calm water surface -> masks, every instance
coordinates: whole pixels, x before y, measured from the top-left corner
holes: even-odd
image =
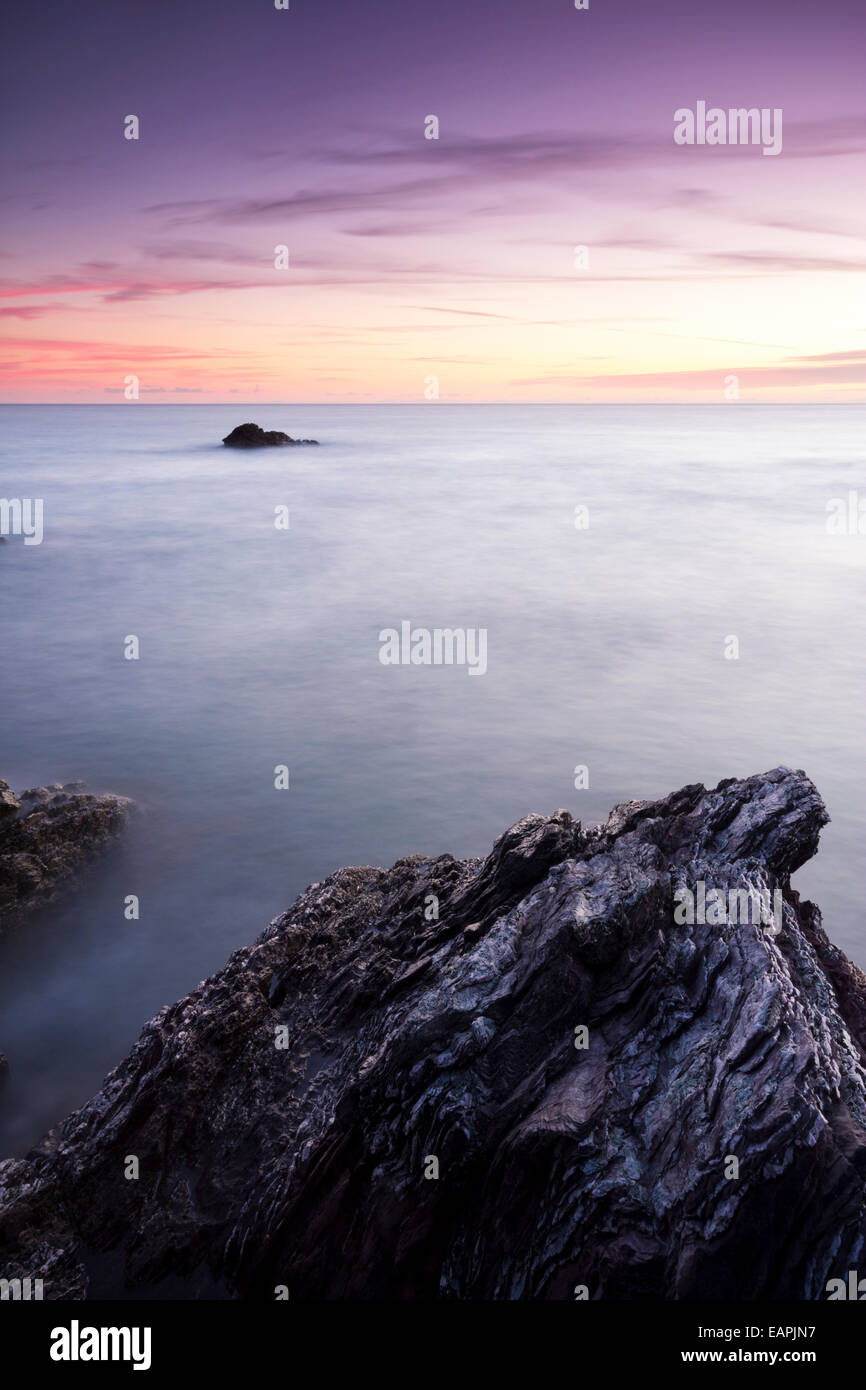
[[[347,863],[389,864],[408,852],[482,854],[505,827],[526,813],[567,807],[585,821],[603,820],[613,803],[789,764],[809,771],[832,814],[818,858],[794,882],[821,904],[831,937],[866,965],[859,868],[864,832],[864,537],[826,534],[826,502],[864,485],[863,407],[332,407],[158,407],[132,403],[114,407],[3,407],[0,496],[44,498],[45,543],[0,545],[0,775],[16,788],[76,779],[135,798],[144,811],[123,842],[89,873],[83,889],[0,944],[0,1041],[14,1076],[0,1110],[0,1154],[18,1153],[96,1089],[151,1015],[218,967],[309,884]],[[487,628],[488,673],[470,679],[465,668],[387,668],[378,663],[379,631],[408,619],[415,625]],[[248,419],[322,441],[320,449],[235,453],[218,443],[235,423]],[[141,920],[124,920],[123,897],[140,895]],[[290,791],[274,790],[275,765],[290,766]],[[139,636],[141,660],[122,659],[126,635]],[[574,790],[574,765],[589,765],[590,789]],[[290,530],[274,529],[274,507],[290,507]],[[724,660],[727,636],[739,637],[740,660]],[[589,507],[589,529],[574,528],[577,505]]]

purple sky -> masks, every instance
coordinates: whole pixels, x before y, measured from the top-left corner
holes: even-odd
[[[4,210],[2,400],[121,400],[128,373],[140,378],[142,399],[423,400],[434,378],[440,400],[722,400],[731,374],[743,399],[860,400],[866,376],[864,86],[866,7],[851,0],[736,0],[729,4],[592,0],[586,12],[563,0],[336,3],[294,0],[286,12],[263,0],[186,0],[146,4],[21,5],[4,21],[2,103]],[[682,147],[673,143],[674,111],[703,100],[720,107],[782,108],[784,140],[778,158],[753,147]],[[139,141],[122,136],[128,114],[141,118]],[[439,140],[424,139],[425,116],[439,117]],[[275,246],[289,246],[289,269],[274,268]]]

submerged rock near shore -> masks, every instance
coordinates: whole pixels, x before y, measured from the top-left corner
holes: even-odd
[[[130,1296],[271,1299],[284,1287],[292,1299],[573,1299],[579,1289],[590,1298],[824,1298],[827,1280],[857,1266],[866,1235],[866,977],[830,943],[815,907],[790,889],[789,875],[815,852],[827,813],[806,774],[779,768],[767,774],[617,807],[604,826],[585,830],[566,812],[528,816],[501,836],[486,859],[411,856],[390,868],[345,868],[312,887],[251,946],[234,953],[223,970],[155,1017],[99,1093],[23,1160],[0,1163],[0,1267],[5,1277],[42,1277],[45,1299]],[[678,908],[704,891],[779,899],[779,920],[706,921],[710,914]],[[139,1161],[138,1181],[127,1180],[129,1155]]]
[[[226,447],[249,448],[290,445],[317,445],[319,441],[310,439],[294,439],[283,432],[274,430],[266,431],[254,423],[245,423],[234,428],[222,441]]]
[[[124,828],[132,802],[121,796],[88,794],[82,781],[26,790],[17,796],[4,780],[0,780],[0,936],[7,928],[18,924],[33,910],[54,898],[59,890],[85,862]]]

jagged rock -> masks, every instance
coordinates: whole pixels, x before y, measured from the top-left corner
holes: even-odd
[[[17,797],[5,781],[0,780],[0,936],[6,928],[17,924],[31,911],[55,897],[59,889],[83,863],[124,827],[131,803],[126,797],[85,794],[83,781],[26,790]]]
[[[245,448],[288,445],[313,445],[319,442],[311,439],[297,440],[292,438],[283,432],[274,430],[266,431],[254,423],[246,423],[236,427],[222,440],[223,444],[230,447]]]
[[[279,1284],[295,1299],[572,1299],[579,1284],[594,1298],[823,1298],[827,1280],[857,1266],[866,1240],[866,976],[829,943],[816,908],[790,889],[789,875],[816,850],[825,807],[806,774],[781,768],[767,774],[617,807],[605,825],[586,831],[566,812],[525,818],[499,839],[486,860],[411,856],[390,869],[348,868],[313,886],[251,946],[234,953],[223,970],[154,1018],[99,1093],[23,1160],[0,1163],[0,1265],[6,1277],[43,1277],[46,1298],[135,1296],[272,1298]],[[709,887],[782,893],[782,929],[754,920],[716,925],[675,921],[675,905],[701,881]],[[138,1181],[125,1178],[126,1155],[140,1160]]]
[[[17,815],[20,809],[20,802],[6,782],[0,779],[0,826],[4,825]]]

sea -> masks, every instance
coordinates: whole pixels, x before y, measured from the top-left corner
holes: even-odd
[[[9,406],[0,408],[0,497],[42,501],[42,544],[12,534],[0,548],[0,774],[15,790],[75,780],[133,798],[139,810],[124,837],[54,904],[0,942],[0,1043],[12,1070],[0,1107],[0,1156],[19,1155],[98,1088],[152,1015],[212,973],[306,888],[346,864],[388,865],[407,854],[482,856],[504,829],[528,813],[566,808],[586,824],[603,821],[614,804],[788,765],[811,775],[831,814],[817,857],[794,876],[794,886],[820,904],[831,939],[866,966],[863,902],[866,534],[858,532],[859,497],[866,499],[866,405],[759,405],[739,401],[717,405],[201,405]],[[383,664],[384,632],[422,629],[485,632],[485,670],[458,663]],[[232,451],[220,439],[245,420],[319,441],[319,447]]]

